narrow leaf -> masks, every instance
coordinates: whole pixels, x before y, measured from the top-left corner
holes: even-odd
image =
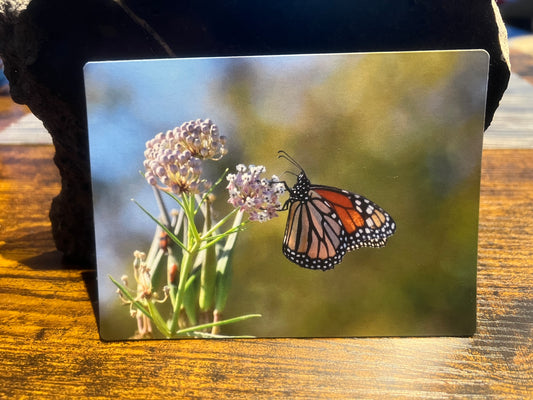
[[[132,199],[133,202],[144,212],[158,225],[167,233],[174,243],[175,243],[179,246],[185,251],[187,251],[186,247],[183,244],[172,231],[168,228],[160,221],[156,218],[147,210],[136,201],[137,200]]]
[[[263,316],[260,314],[249,314],[245,315],[215,322],[199,325],[187,328],[182,329],[177,331],[176,334],[179,335],[186,333],[193,332],[197,330],[201,330],[213,327],[214,326],[218,326],[230,324],[232,323],[244,321],[253,318],[257,318]]]
[[[153,321],[149,311],[139,302],[132,296],[128,289],[113,278],[112,276],[108,275],[109,279],[118,287],[128,300],[132,302],[132,303],[135,307]]]

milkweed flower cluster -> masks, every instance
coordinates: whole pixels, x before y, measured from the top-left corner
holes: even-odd
[[[237,174],[228,174],[227,179],[229,183],[227,187],[230,196],[228,202],[241,211],[248,212],[250,221],[255,221],[264,222],[278,216],[277,211],[281,210],[281,204],[279,198],[285,191],[285,185],[279,181],[277,176],[273,175],[270,180],[260,177],[266,170],[264,166],[258,166],[250,165],[247,167],[242,164],[236,166]]]
[[[130,305],[130,315],[138,320],[135,338],[152,337],[152,323],[163,337],[220,337],[221,326],[259,317],[259,314],[248,314],[226,319],[221,319],[230,292],[232,268],[229,257],[234,248],[237,236],[250,221],[266,221],[276,216],[281,207],[279,198],[285,191],[285,186],[275,175],[269,180],[260,176],[266,171],[263,166],[237,166],[237,173],[228,175],[230,199],[235,208],[220,219],[215,211],[211,184],[202,174],[203,160],[219,160],[227,153],[225,137],[220,135],[217,127],[210,119],[196,119],[182,124],[174,129],[159,133],[146,143],[144,164],[146,181],[155,187],[154,194],[161,215],[157,217],[133,200],[157,225],[148,253],[134,252],[134,274],[136,289],[128,287],[128,278],[124,276],[121,283],[111,277],[123,302]],[[165,191],[178,207],[173,213],[169,215],[160,191]],[[243,222],[243,212],[249,213],[249,221]],[[221,176],[213,185],[218,185],[224,180]],[[159,307],[165,307],[164,313],[160,312]],[[166,301],[167,306],[158,306]],[[172,311],[168,315],[168,305]]]
[[[220,135],[218,128],[210,119],[198,119],[185,122],[180,126],[166,132],[157,134],[154,138],[146,142],[145,158],[144,165],[146,171],[145,176],[146,180],[152,185],[179,195],[183,193],[200,193],[210,188],[210,182],[202,178],[202,165],[201,161],[206,159],[219,160],[228,151],[225,147],[226,138]],[[163,186],[158,185],[159,181]]]

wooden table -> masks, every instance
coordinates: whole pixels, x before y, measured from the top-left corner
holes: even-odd
[[[203,340],[125,342],[104,342],[99,339],[95,314],[97,297],[94,271],[62,266],[52,241],[47,213],[52,199],[60,189],[57,171],[52,162],[53,148],[48,145],[3,145],[0,150],[0,398],[184,398],[361,398],[533,398],[533,149],[484,149],[481,191],[478,276],[477,332],[473,337],[423,338]]]
[[[287,398],[354,398],[367,397],[444,398],[454,395],[469,397],[533,398],[533,245],[533,150],[485,150],[483,156],[479,243],[478,294],[478,331],[473,338],[437,338],[210,340],[127,342],[104,342],[99,339],[94,307],[96,300],[94,271],[63,267],[53,245],[47,213],[51,199],[59,190],[58,176],[52,161],[52,146],[0,146],[0,398],[10,398],[78,396],[100,398],[228,397],[261,398],[280,396]]]

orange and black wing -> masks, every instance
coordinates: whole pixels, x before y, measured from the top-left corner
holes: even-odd
[[[304,200],[291,200],[283,244],[283,253],[291,261],[305,268],[328,270],[341,262],[346,252],[361,247],[379,247],[385,245],[387,238],[395,232],[395,224],[390,215],[374,203],[362,196],[343,190],[331,187],[314,185],[309,188],[308,197]]]
[[[396,226],[394,221],[389,214],[375,203],[368,199],[360,195],[343,190],[338,189],[325,186],[316,186],[311,189],[317,193],[326,201],[331,205],[342,224],[347,238],[347,250],[350,251],[362,247],[381,247],[385,245],[388,238],[395,232]]]

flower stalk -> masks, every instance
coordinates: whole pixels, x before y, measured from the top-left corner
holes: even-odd
[[[259,176],[266,171],[264,167],[237,165],[237,174],[227,174],[227,169],[214,184],[203,176],[203,163],[208,160],[217,161],[227,152],[225,146],[226,138],[219,134],[217,126],[210,120],[198,120],[187,122],[165,133],[160,133],[146,143],[144,167],[144,177],[153,188],[160,215],[156,217],[134,200],[135,204],[155,223],[155,233],[147,256],[137,250],[134,254],[134,274],[136,289],[128,287],[126,277],[123,285],[111,277],[124,304],[129,305],[131,315],[137,318],[137,332],[135,337],[152,337],[152,324],[163,337],[171,338],[184,337],[227,337],[220,334],[222,326],[261,316],[255,313],[224,319],[222,315],[231,291],[231,278],[232,274],[231,255],[235,247],[237,237],[250,221],[266,221],[276,216],[280,207],[279,196],[284,192],[284,187],[275,176],[268,180]],[[213,217],[214,196],[211,191],[223,181],[225,176],[228,182],[229,203],[235,208],[217,221]],[[163,191],[177,207],[169,213],[161,195]],[[168,320],[163,316],[168,314],[158,309],[165,302],[171,310]],[[250,217],[243,222],[245,212]]]
[[[201,251],[202,255],[201,278],[200,282],[199,305],[201,310],[205,312],[211,310],[213,306],[214,296],[214,288],[216,276],[216,268],[217,260],[216,249],[213,242],[211,245]],[[212,221],[211,213],[212,215],[212,208],[211,201],[208,197],[204,203],[205,211],[204,231],[203,233],[204,237],[211,229]]]

